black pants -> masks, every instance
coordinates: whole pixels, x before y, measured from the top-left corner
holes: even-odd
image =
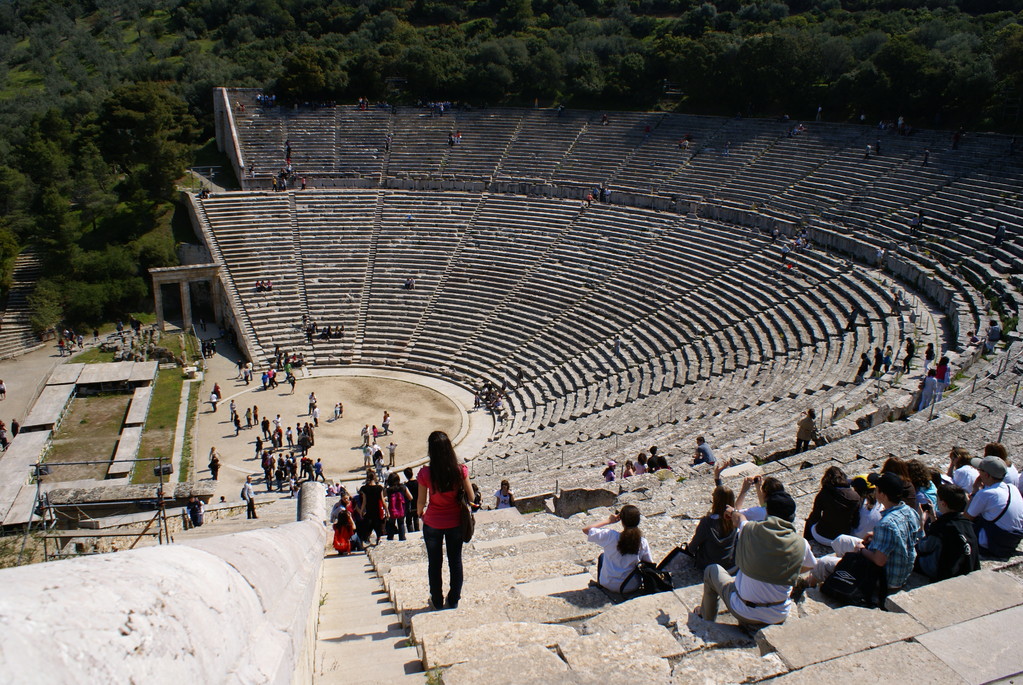
[[[247,501],[247,519],[254,519],[258,518],[256,511],[255,502],[254,498],[249,498]]]
[[[797,438],[796,443],[796,453],[800,453],[809,449],[810,440],[803,440]]]
[[[365,544],[369,544],[371,532],[375,532],[377,537],[376,541],[379,542],[384,533],[384,520],[369,516],[367,511],[367,516],[362,519],[359,526],[358,534]]]
[[[406,523],[404,517],[398,518],[391,517],[386,522],[386,532],[388,540],[393,540],[395,534],[397,534],[399,541],[406,541]]]
[[[445,529],[437,529],[423,524],[423,536],[428,556],[428,574],[431,598],[435,609],[441,609],[444,605],[443,582],[443,566],[444,546],[446,545],[450,576],[449,591],[447,597],[447,607],[452,608],[457,607],[461,593],[463,581],[461,526]]]
[[[410,502],[409,505],[411,510],[405,515],[405,522],[406,530],[410,532],[415,532],[420,531],[419,520],[414,507],[414,503]]]

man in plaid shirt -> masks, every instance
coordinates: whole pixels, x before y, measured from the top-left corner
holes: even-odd
[[[861,553],[877,565],[885,568],[888,586],[891,592],[905,585],[913,568],[916,556],[916,543],[921,534],[919,514],[899,499],[904,487],[902,479],[893,473],[878,474],[872,474],[869,479],[876,488],[878,501],[884,508],[884,513],[881,519],[876,525],[872,535],[868,534],[864,541],[866,548]]]

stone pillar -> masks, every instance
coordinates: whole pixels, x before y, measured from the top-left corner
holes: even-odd
[[[213,276],[210,280],[210,296],[214,319],[214,323],[219,325],[222,321],[221,312],[221,303],[222,291],[219,279],[217,276]]]
[[[165,321],[164,316],[162,290],[162,283],[154,278],[153,285],[154,299],[154,303],[156,319],[156,323],[158,330],[163,331]]]
[[[190,296],[190,288],[187,280],[179,281],[181,302],[181,309],[183,321],[182,327],[186,331],[190,330],[192,323],[192,316]]]

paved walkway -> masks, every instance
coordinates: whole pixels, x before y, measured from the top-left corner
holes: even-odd
[[[0,400],[0,417],[9,427],[12,419],[24,420],[33,402],[39,394],[54,368],[64,361],[68,361],[69,357],[61,358],[54,342],[50,342],[43,347],[27,354],[11,359],[0,361],[0,376],[7,388],[6,400]]]

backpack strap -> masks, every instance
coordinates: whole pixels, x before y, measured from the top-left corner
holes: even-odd
[[[1008,492],[1007,501],[1003,509],[997,518],[993,519],[990,523],[994,524],[998,522],[1006,513],[1012,501],[1012,492],[1014,488],[1011,485],[1007,484],[1006,485]]]

